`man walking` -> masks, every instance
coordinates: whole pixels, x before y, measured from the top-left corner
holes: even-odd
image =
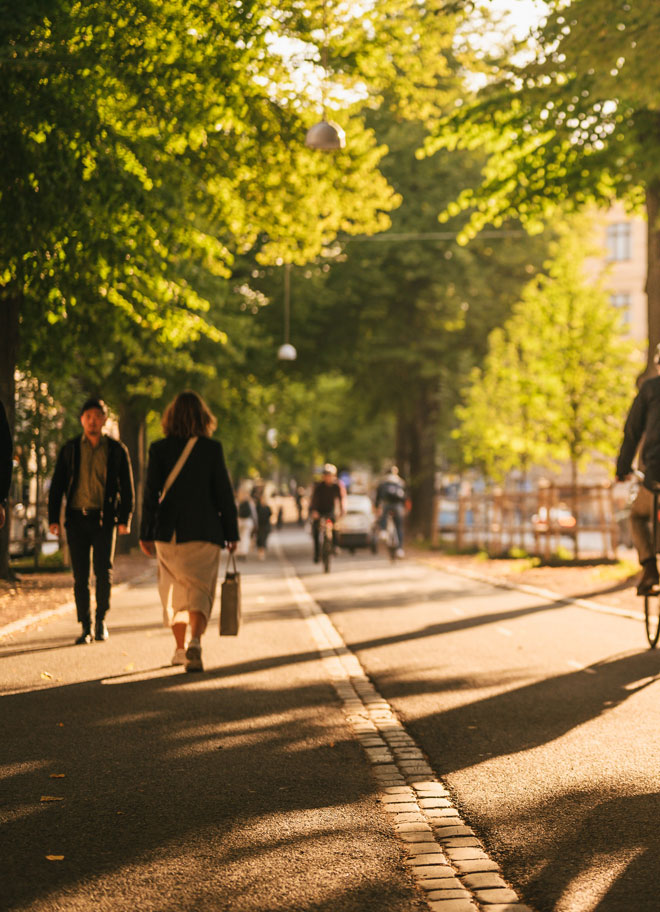
[[[116,533],[125,534],[129,533],[133,502],[133,479],[128,451],[123,444],[102,433],[107,417],[107,408],[102,399],[90,398],[82,406],[80,416],[83,433],[67,442],[59,452],[49,494],[49,525],[51,533],[59,535],[62,498],[66,496],[65,523],[74,579],[74,594],[78,619],[83,628],[76,644],[92,643],[90,603],[90,554],[96,580],[96,606],[94,638],[98,641],[108,640],[108,633],[105,618],[110,606],[110,594]]]

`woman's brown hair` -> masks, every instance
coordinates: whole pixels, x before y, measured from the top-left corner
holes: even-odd
[[[217,425],[216,419],[202,398],[195,391],[187,390],[179,394],[168,406],[162,416],[161,425],[165,435],[184,438],[189,438],[195,436],[210,436]]]

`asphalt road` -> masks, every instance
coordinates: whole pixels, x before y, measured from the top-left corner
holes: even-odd
[[[0,908],[10,910],[217,910],[297,912],[422,912],[426,900],[404,865],[404,854],[379,801],[376,779],[346,722],[310,628],[294,601],[280,562],[272,551],[266,563],[243,563],[245,619],[239,638],[218,638],[215,617],[204,641],[205,672],[198,677],[170,667],[171,636],[162,626],[153,580],[115,594],[108,643],[72,647],[77,628],[71,613],[0,642]],[[340,555],[327,576],[309,561],[309,539],[287,530],[280,539],[305,588],[322,608],[452,793],[456,805],[526,902],[539,912],[657,912],[660,856],[658,775],[660,655],[646,649],[640,623],[468,580],[407,560],[393,564],[378,555]]]
[[[370,558],[337,560],[330,578],[317,575],[304,560],[295,564],[307,588],[329,616],[382,695],[388,700],[449,788],[463,815],[526,902],[540,912],[657,912],[660,908],[660,680],[660,652],[647,649],[642,623],[452,576],[406,560],[392,566]]]
[[[239,637],[219,639],[216,616],[203,641],[206,672],[197,676],[169,666],[173,640],[162,624],[153,580],[115,594],[109,620],[110,640],[87,646],[71,646],[78,631],[73,612],[0,642],[0,909],[36,912],[75,912],[79,910],[161,912],[188,910],[359,912],[378,909],[409,912],[427,908],[403,860],[402,849],[376,796],[377,785],[360,745],[346,725],[307,624],[294,604],[278,560],[272,554],[267,562],[243,564],[245,620]]]

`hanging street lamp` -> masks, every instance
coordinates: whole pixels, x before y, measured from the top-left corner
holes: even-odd
[[[289,341],[290,325],[290,277],[291,263],[285,264],[284,283],[284,342],[279,348],[277,354],[278,359],[282,361],[294,361],[297,357],[297,352],[295,348]]]
[[[324,151],[334,151],[345,147],[345,134],[342,128],[337,124],[332,121],[323,120],[310,128],[307,132],[305,140],[306,146],[312,149]]]
[[[328,70],[327,65],[328,48],[327,43],[327,27],[326,4],[324,0],[323,5],[323,45],[321,55],[322,71],[321,96],[323,119],[308,130],[306,134],[305,143],[308,148],[323,151],[336,151],[345,147],[345,134],[343,129],[336,123],[326,118],[325,91]]]

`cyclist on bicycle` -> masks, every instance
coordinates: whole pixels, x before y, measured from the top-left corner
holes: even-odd
[[[395,526],[398,542],[396,557],[403,557],[403,519],[405,510],[406,496],[405,485],[399,474],[398,466],[392,466],[379,484],[376,493],[376,509],[380,508],[379,524],[381,531],[381,539],[387,540],[387,526],[388,516],[391,515]]]
[[[655,546],[652,540],[651,524],[653,507],[653,489],[660,484],[660,375],[646,380],[641,386],[631,406],[624,428],[624,436],[617,462],[616,471],[617,480],[624,481],[631,477],[632,464],[640,444],[643,439],[639,461],[640,468],[644,471],[644,484],[640,485],[630,512],[632,538],[643,570],[637,589],[638,595],[648,595],[659,583]],[[653,358],[656,367],[660,372],[660,343]]]
[[[312,520],[312,530],[314,545],[314,562],[318,563],[320,559],[320,525],[321,519],[330,517],[334,523],[336,517],[344,514],[345,508],[346,491],[342,483],[337,479],[337,468],[333,464],[327,463],[323,467],[322,478],[314,487],[309,507],[309,514]]]

